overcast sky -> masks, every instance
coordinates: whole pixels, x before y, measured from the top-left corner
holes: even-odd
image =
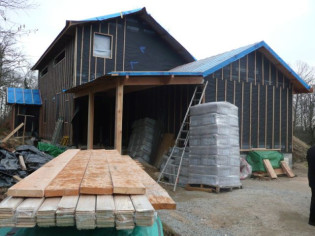
[[[28,29],[37,29],[37,32],[21,39],[21,46],[30,60],[35,63],[63,28],[66,20],[79,20],[143,7],[175,38],[196,58],[200,59],[214,55],[256,42],[264,40],[277,54],[292,66],[299,60],[306,62],[311,66],[315,66],[315,1],[309,0],[266,0],[262,1],[250,0],[123,0],[55,0],[51,1],[43,0],[34,0],[38,6],[33,9],[11,14],[12,20],[21,24],[25,24]]]

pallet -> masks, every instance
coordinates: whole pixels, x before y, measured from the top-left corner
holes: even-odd
[[[199,191],[210,192],[214,192],[218,193],[222,191],[232,191],[234,189],[241,189],[242,187],[242,185],[238,186],[222,186],[224,187],[210,185],[200,184],[186,184],[185,189],[189,191]]]

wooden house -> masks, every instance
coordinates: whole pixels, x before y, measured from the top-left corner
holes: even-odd
[[[41,109],[39,126],[41,136],[47,139],[51,138],[58,117],[64,118],[63,135],[69,135],[73,144],[87,144],[87,148],[93,148],[93,145],[100,144],[104,147],[114,147],[121,151],[121,147],[128,144],[132,123],[139,118],[149,117],[159,121],[163,133],[177,133],[187,108],[195,86],[208,81],[205,101],[228,101],[235,104],[239,107],[241,149],[245,150],[261,147],[291,152],[292,141],[292,93],[310,92],[310,88],[264,41],[202,60],[196,61],[189,52],[152,18],[144,8],[131,11],[79,21],[67,21],[65,27],[34,66],[33,70],[39,70],[38,82],[42,97],[43,105]]]

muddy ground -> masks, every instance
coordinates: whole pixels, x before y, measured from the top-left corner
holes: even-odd
[[[271,180],[247,179],[242,181],[243,189],[239,189],[228,192],[214,193],[191,191],[187,191],[182,188],[178,188],[175,194],[169,187],[163,186],[170,191],[169,193],[177,203],[177,210],[171,211],[159,210],[159,215],[164,225],[165,231],[172,235],[238,235],[242,236],[249,235],[310,235],[315,235],[315,227],[308,225],[308,221],[311,192],[308,186],[306,162],[294,164],[293,172],[298,176],[294,178],[280,177],[275,180]]]

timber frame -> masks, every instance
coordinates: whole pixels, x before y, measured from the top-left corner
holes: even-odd
[[[142,90],[151,87],[167,85],[195,85],[202,84],[204,80],[202,76],[177,76],[173,75],[157,76],[129,76],[131,75],[121,76],[112,75],[110,76],[105,76],[80,86],[68,90],[67,93],[74,93],[74,98],[78,98],[84,96],[88,96],[88,118],[87,141],[87,149],[93,149],[94,118],[94,97],[95,93],[107,91],[115,88],[115,115],[114,148],[118,150],[121,154],[122,150],[122,136],[123,106],[124,93],[133,92],[137,90]]]

